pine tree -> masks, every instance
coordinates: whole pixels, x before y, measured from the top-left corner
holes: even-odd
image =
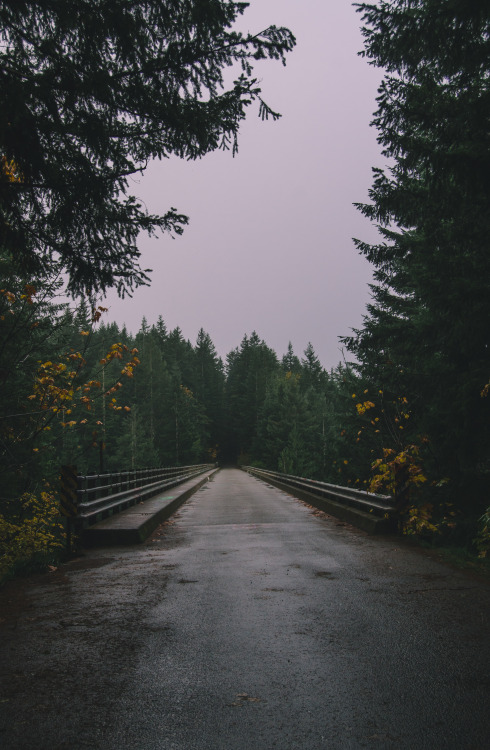
[[[289,342],[287,352],[282,358],[281,362],[281,366],[285,373],[290,372],[294,374],[299,374],[301,371],[301,364],[299,359],[294,353],[293,347],[291,342]]]
[[[267,389],[267,393],[260,411],[253,453],[255,459],[268,468],[290,474],[312,477],[318,476],[320,472],[322,446],[321,437],[322,413],[318,396],[311,388],[306,391],[302,388],[300,375],[289,371],[282,375],[277,374],[272,380]]]
[[[277,356],[254,331],[249,337],[244,335],[240,347],[231,352],[227,358],[227,377],[225,394],[226,443],[224,447],[224,460],[234,462],[241,456],[241,460],[249,459],[257,429],[261,407],[266,396],[268,386],[279,369]]]
[[[210,336],[201,328],[198,333],[196,344],[194,348],[196,376],[195,397],[204,408],[207,418],[207,435],[206,448],[210,456],[216,456],[223,439],[223,413],[224,377],[223,364],[217,353]]]
[[[139,267],[136,240],[140,231],[180,234],[188,219],[171,207],[163,216],[150,215],[140,201],[128,194],[130,175],[143,172],[150,159],[174,156],[195,160],[219,148],[237,149],[238,130],[250,104],[257,101],[261,118],[278,117],[262,99],[253,70],[254,61],[267,58],[283,61],[296,42],[288,30],[271,26],[256,34],[241,34],[235,25],[247,4],[220,0],[70,0],[59,2],[4,0],[0,6],[2,45],[0,56],[0,242],[23,274],[32,277],[47,268],[60,268],[68,272],[70,292],[95,292],[115,285],[121,294],[149,281],[147,272]],[[233,65],[237,75],[232,84],[226,74]]]
[[[488,205],[490,182],[490,137],[488,126],[490,107],[489,33],[490,11],[488,3],[453,0],[392,0],[375,4],[358,4],[364,20],[365,55],[387,71],[379,92],[374,122],[384,154],[393,165],[387,170],[375,169],[369,204],[359,204],[360,211],[378,225],[382,240],[376,246],[357,241],[358,248],[375,265],[373,297],[363,328],[346,342],[360,362],[363,375],[387,390],[408,397],[416,413],[414,434],[430,436],[434,472],[452,479],[453,497],[478,507],[487,478],[482,468],[490,446],[488,399],[479,397],[490,370],[490,255],[488,251],[490,220]]]
[[[318,390],[321,388],[322,382],[324,375],[324,371],[311,343],[309,342],[304,353],[304,357],[301,361],[302,369],[302,379],[304,388],[312,387],[313,389]]]

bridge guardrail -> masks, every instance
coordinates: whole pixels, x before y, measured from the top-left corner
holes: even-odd
[[[248,466],[242,466],[243,470],[273,484],[278,484],[297,492],[298,496],[305,494],[307,500],[313,502],[312,498],[317,498],[324,503],[324,507],[318,506],[335,516],[340,517],[371,532],[393,528],[396,516],[396,510],[394,500],[390,495],[377,494],[342,486],[327,483],[316,480]]]
[[[182,467],[170,467],[159,469],[149,469],[88,475],[77,475],[77,511],[76,518],[79,526],[86,527],[107,516],[120,512],[126,508],[150,498],[167,488],[177,485],[214,468],[215,464],[202,464]]]

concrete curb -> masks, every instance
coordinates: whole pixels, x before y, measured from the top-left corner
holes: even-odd
[[[220,469],[213,469],[180,485],[174,486],[144,502],[140,503],[84,529],[81,534],[81,539],[83,546],[91,547],[140,544],[145,541],[148,537],[159,525],[170,517],[185,501],[214,475]]]
[[[300,499],[334,517],[344,521],[371,534],[389,533],[393,531],[391,519],[381,518],[372,514],[334,501],[323,497],[318,496],[306,491],[269,478],[265,479],[260,477],[253,477],[266,484],[270,484],[286,492],[291,495]]]

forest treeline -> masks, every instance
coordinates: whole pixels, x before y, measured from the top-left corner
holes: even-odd
[[[273,25],[256,33],[237,30],[248,3],[214,0],[163,3],[159,0],[129,0],[119,5],[116,24],[112,4],[96,0],[44,4],[10,0],[0,5],[2,106],[0,110],[0,453],[2,480],[0,495],[0,567],[57,543],[57,477],[61,463],[75,464],[80,472],[213,461],[250,463],[341,484],[394,493],[407,486],[400,510],[405,531],[446,537],[473,545],[483,557],[490,549],[489,479],[490,475],[490,212],[490,90],[489,45],[490,7],[487,0],[386,0],[356,4],[364,40],[363,57],[383,71],[373,117],[384,166],[375,168],[367,201],[355,205],[378,229],[378,242],[353,241],[374,268],[371,300],[360,328],[342,337],[346,360],[327,373],[309,344],[305,352],[275,352],[253,331],[222,362],[209,335],[201,329],[195,343],[185,340],[180,329],[167,330],[163,319],[143,323],[135,335],[106,320],[104,309],[93,303],[113,287],[123,296],[150,279],[139,264],[138,235],[181,234],[189,219],[173,207],[155,216],[130,191],[132,176],[142,174],[151,159],[198,159],[221,148],[237,152],[240,125],[254,102],[261,120],[281,117],[263,99],[254,67],[257,61],[284,62],[296,45],[291,30]],[[83,300],[73,309],[56,301],[61,289],[61,278],[73,300]]]
[[[380,379],[376,368],[371,374],[357,363],[342,363],[329,371],[323,368],[311,343],[299,357],[291,345],[281,357],[254,331],[221,361],[209,334],[201,328],[193,345],[178,328],[169,331],[162,317],[151,324],[143,318],[139,331],[134,335],[116,323],[105,322],[107,312],[101,307],[93,309],[84,301],[74,309],[65,304],[56,304],[56,285],[37,289],[11,280],[9,291],[0,293],[2,337],[1,454],[3,483],[1,512],[6,513],[23,498],[39,497],[47,486],[55,497],[61,464],[75,465],[80,474],[212,462],[257,466],[362,489],[394,493],[401,471],[410,486],[410,504],[404,509],[406,532],[456,535],[476,534],[476,523],[485,506],[484,486],[489,470],[477,449],[469,459],[464,425],[450,419],[456,405],[442,400],[445,409],[436,410],[439,394],[431,401],[414,398],[413,391],[395,389],[387,379]],[[488,388],[474,394],[475,406],[485,401]],[[442,424],[447,433],[439,439]]]

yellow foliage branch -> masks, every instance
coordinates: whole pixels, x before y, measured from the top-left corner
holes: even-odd
[[[20,498],[19,503],[20,512],[14,518],[8,518],[0,514],[0,580],[4,577],[17,562],[31,559],[36,553],[49,554],[65,547],[65,534],[59,509],[59,501],[55,494],[49,491],[43,491],[38,495],[26,493]]]

